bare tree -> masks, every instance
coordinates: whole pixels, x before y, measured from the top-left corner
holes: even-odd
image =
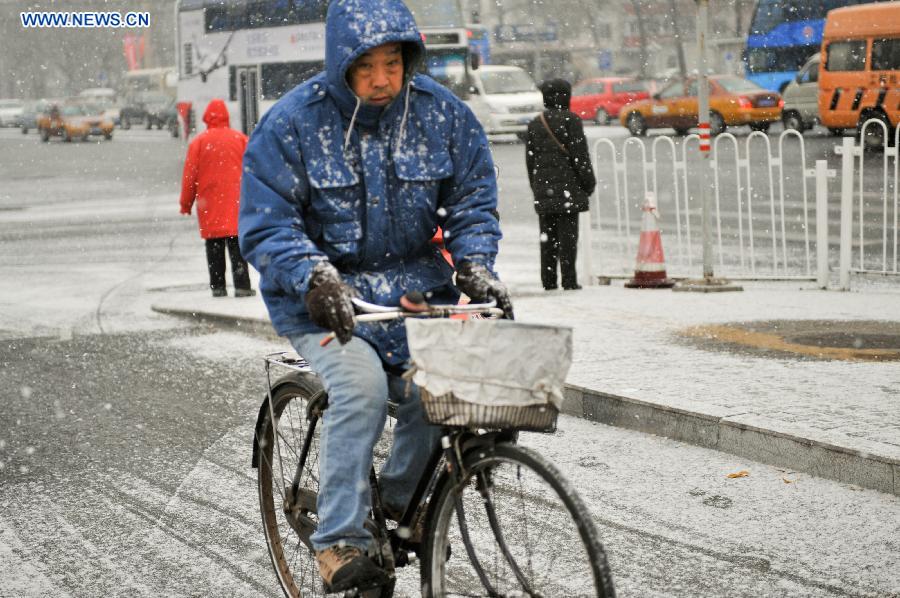
[[[605,40],[600,36],[600,28],[601,22],[599,19],[598,9],[604,6],[609,6],[604,0],[579,0],[576,7],[580,13],[588,16],[588,26],[595,46],[598,47],[602,46]]]
[[[630,0],[634,10],[638,28],[640,52],[640,61],[639,70],[641,79],[647,79],[647,67],[648,55],[647,46],[646,27],[641,6],[641,0]]]
[[[735,36],[737,37],[742,36],[746,33],[742,30],[744,29],[743,20],[743,10],[744,4],[743,0],[735,0]]]
[[[673,33],[674,40],[679,69],[681,78],[686,78],[687,74],[684,51],[681,33],[678,21],[678,11],[676,5],[676,0],[669,0],[669,16]]]

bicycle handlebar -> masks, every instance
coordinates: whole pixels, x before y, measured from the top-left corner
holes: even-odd
[[[467,304],[433,305],[425,303],[422,310],[409,309],[402,306],[389,307],[370,303],[354,297],[351,302],[363,313],[355,317],[358,322],[366,322],[386,320],[407,317],[447,317],[458,314],[486,313],[496,316],[503,315],[503,311],[496,307],[496,301],[479,304]]]
[[[422,309],[412,309],[402,306],[383,306],[367,302],[357,298],[353,298],[352,303],[362,314],[355,316],[355,321],[363,323],[368,322],[386,321],[401,318],[415,317],[428,318],[445,318],[459,314],[487,314],[491,316],[502,316],[504,311],[496,307],[496,301],[478,304],[470,304],[434,305],[422,303]],[[329,332],[320,342],[320,346],[325,346],[333,340],[336,336],[334,332]]]

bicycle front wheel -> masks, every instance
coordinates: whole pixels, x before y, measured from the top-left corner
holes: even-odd
[[[456,486],[449,477],[435,493],[423,562],[423,595],[444,598],[454,596],[604,597],[612,598],[615,594],[606,556],[588,511],[572,488],[554,466],[533,451],[510,444],[497,444],[493,448],[475,449],[464,458],[468,475],[464,483]]]
[[[285,595],[290,598],[325,596],[309,537],[317,527],[316,501],[319,488],[319,430],[321,423],[318,419],[316,406],[310,407],[310,402],[323,395],[320,381],[314,375],[303,375],[275,385],[272,394],[271,410],[266,408],[259,437],[258,491],[265,537],[273,566]],[[294,489],[294,479],[299,471],[298,486]]]

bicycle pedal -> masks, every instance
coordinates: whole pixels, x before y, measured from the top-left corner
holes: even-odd
[[[378,586],[373,588],[363,589],[362,590],[357,588],[345,591],[341,598],[382,598],[393,595],[393,590],[394,580],[392,580],[387,584]]]
[[[400,568],[416,564],[418,561],[418,554],[413,550],[396,550],[394,557],[394,565],[396,568]]]

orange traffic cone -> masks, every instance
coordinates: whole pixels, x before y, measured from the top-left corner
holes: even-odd
[[[651,199],[647,199],[642,207],[643,212],[642,223],[635,273],[633,278],[624,285],[628,288],[672,288],[676,282],[667,277],[659,227],[657,223],[658,217],[656,207]]]

